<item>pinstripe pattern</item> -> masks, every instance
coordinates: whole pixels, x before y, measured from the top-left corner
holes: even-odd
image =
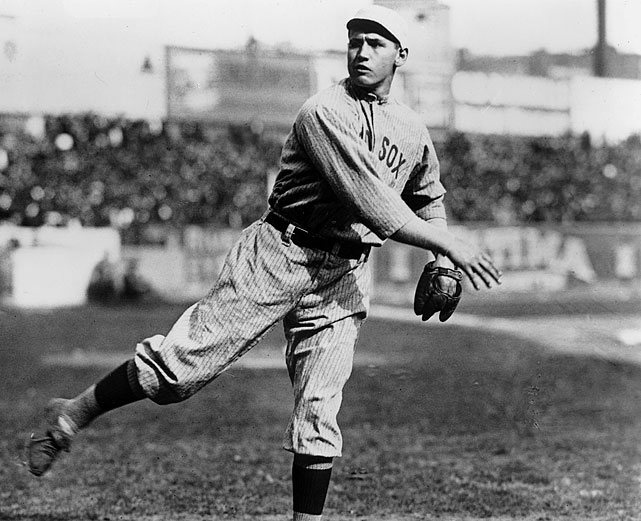
[[[325,252],[283,244],[280,233],[262,219],[246,229],[228,255],[220,275],[208,295],[185,311],[166,336],[156,335],[137,344],[135,360],[138,380],[145,395],[158,403],[174,403],[188,398],[225,370],[256,343],[273,326],[282,319],[287,340],[286,361],[294,392],[294,408],[284,436],[284,448],[297,454],[332,457],[341,456],[342,438],[336,418],[341,405],[343,388],[352,370],[355,344],[369,305],[369,270],[364,260],[345,260]],[[413,214],[445,222],[438,162],[428,131],[414,112],[393,100],[363,94],[345,80],[313,97],[301,108],[281,155],[281,167],[269,204],[283,216],[311,232],[338,240],[378,245],[410,220]]]
[[[356,315],[335,321],[333,316],[322,316],[318,307],[312,306],[317,312],[313,316],[298,322],[296,317],[288,318],[285,325],[288,339],[287,352],[287,364],[295,395],[294,409],[284,438],[284,447],[294,453],[333,457],[341,455],[342,439],[336,419],[342,400],[342,390],[352,371],[354,348],[363,315]]]
[[[445,190],[440,181],[439,164],[429,133],[417,114],[393,99],[377,99],[359,92],[347,79],[315,95],[302,106],[283,149],[280,169],[269,204],[281,214],[311,231],[334,238],[378,245],[409,221],[414,212],[424,219],[445,218],[442,200]]]
[[[325,252],[283,244],[279,232],[261,219],[246,229],[227,257],[219,278],[208,294],[184,312],[166,336],[158,335],[145,339],[137,345],[135,360],[139,382],[146,396],[158,403],[174,403],[188,398],[221,373],[255,344],[278,320],[283,320],[288,341],[287,360],[294,388],[295,406],[287,431],[285,448],[302,453],[329,457],[340,455],[342,442],[336,421],[342,389],[351,371],[353,352],[359,323],[365,318],[369,304],[369,269],[364,261],[342,259]]]

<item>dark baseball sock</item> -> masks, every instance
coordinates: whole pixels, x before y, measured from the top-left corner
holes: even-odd
[[[294,521],[309,519],[319,519],[322,514],[331,477],[333,458],[302,455],[295,454],[292,469],[293,501]]]
[[[136,376],[134,360],[129,360],[115,369],[96,384],[94,392],[96,401],[102,413],[107,412],[114,409],[143,399],[144,395]]]
[[[115,369],[96,384],[92,385],[74,398],[67,400],[62,400],[62,407],[58,410],[66,416],[69,430],[74,433],[85,427],[100,415],[113,409],[143,399],[144,395],[137,380],[134,361],[130,360]]]

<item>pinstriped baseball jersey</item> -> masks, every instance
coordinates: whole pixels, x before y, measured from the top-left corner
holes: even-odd
[[[310,98],[302,107],[283,148],[280,171],[269,200],[270,205],[281,214],[309,230],[328,237],[377,245],[407,223],[413,212],[424,219],[445,218],[442,200],[445,190],[440,181],[439,165],[429,133],[417,114],[404,105],[390,98],[378,99],[374,94],[362,92],[346,79]]]

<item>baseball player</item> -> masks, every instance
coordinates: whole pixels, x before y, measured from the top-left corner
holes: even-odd
[[[284,435],[284,448],[292,453],[293,521],[321,519],[334,459],[342,454],[342,439],[337,420],[343,388],[351,372],[356,339],[369,308],[369,256],[371,248],[379,246],[388,238],[434,252],[435,260],[426,266],[417,286],[414,311],[425,320],[438,311],[442,320],[447,320],[459,301],[461,273],[466,275],[476,289],[500,283],[501,274],[487,255],[455,237],[447,230],[438,162],[428,131],[415,113],[388,96],[396,69],[408,59],[406,22],[394,11],[378,6],[365,7],[348,21],[348,78],[310,98],[299,111],[282,151],[281,165],[265,215],[244,230],[228,254],[220,275],[207,295],[184,312],[165,336],[157,335],[138,342],[133,358],[72,399],[54,399],[47,405],[45,435],[28,440],[28,467],[36,477],[46,472],[62,451],[68,451],[75,435],[100,414],[145,398],[164,405],[185,400],[214,379],[254,345],[275,324],[282,321],[287,342],[285,358],[294,393],[294,407]]]

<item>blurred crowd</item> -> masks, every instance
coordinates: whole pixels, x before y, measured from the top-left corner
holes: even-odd
[[[124,231],[162,223],[179,227],[186,224],[207,224],[238,227],[251,221],[265,209],[267,177],[278,164],[281,143],[273,139],[265,139],[250,127],[209,128],[195,123],[166,124],[143,121],[110,120],[94,115],[46,118],[40,131],[6,133],[0,139],[0,175],[0,219],[24,226],[54,225],[112,226]]]
[[[577,136],[526,138],[498,136],[469,136],[461,134],[451,134],[443,145],[440,155],[444,182],[449,191],[448,206],[454,218],[461,221],[482,221],[500,224],[519,224],[533,222],[560,223],[583,222],[618,222],[641,221],[641,139],[637,135],[617,144],[594,144],[588,134]]]
[[[24,130],[0,131],[0,220],[26,226],[53,225],[114,226],[125,234],[156,225],[202,224],[241,227],[258,218],[265,208],[269,180],[277,170],[282,136],[270,136],[251,126],[215,128],[195,123],[170,123],[111,119],[91,114],[80,116],[50,117],[26,124]],[[480,221],[499,224],[519,224],[531,222],[564,223],[582,221],[616,222],[641,220],[641,141],[637,135],[619,144],[594,144],[588,135],[545,138],[478,136],[453,133],[437,144],[443,180],[448,192],[448,208],[454,222]]]

